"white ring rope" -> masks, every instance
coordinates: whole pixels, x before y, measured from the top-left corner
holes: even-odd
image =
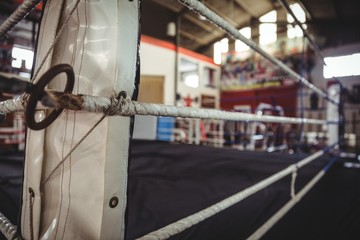
[[[23,96],[20,96],[16,98],[3,101],[0,102],[0,113],[1,113],[5,114],[19,111],[23,111],[24,109],[24,103]]]
[[[328,95],[304,78],[298,74],[290,68],[285,64],[262,49],[254,42],[244,37],[239,31],[239,30],[234,27],[218,15],[205,6],[201,1],[195,0],[177,0],[186,6],[191,10],[197,12],[208,19],[210,21],[236,39],[239,39],[261,55],[268,60],[279,67],[286,72],[298,82],[302,83],[320,96],[333,103],[339,105],[337,101],[330,99]]]
[[[334,159],[330,160],[327,166],[318,172],[318,174],[306,185],[303,188],[298,194],[292,196],[292,199],[289,201],[270,218],[260,227],[250,236],[246,239],[249,240],[255,240],[259,239],[275,225],[279,220],[297,204],[315,185],[326,173],[333,163],[335,162],[336,158],[332,158]]]
[[[213,205],[194,214],[177,221],[166,226],[162,228],[152,232],[142,237],[138,238],[138,240],[158,240],[167,239],[193,226],[238,203],[244,199],[267,187],[272,184],[290,174],[294,172],[295,170],[300,168],[313,161],[324,154],[328,150],[321,150],[309,156],[297,163],[289,166],[283,170],[261,181],[256,184],[233,195]]]
[[[15,238],[17,231],[17,227],[14,225],[0,212],[0,231],[7,239],[11,240],[15,239]]]
[[[321,169],[310,182],[303,187],[299,193],[293,196],[291,200],[290,200],[280,209],[249,237],[248,236],[247,240],[255,240],[259,239],[275,225],[284,215],[288,212],[306,195],[315,185],[326,173],[326,169]]]
[[[291,180],[291,184],[290,195],[293,199],[295,196],[295,192],[296,192],[295,188],[295,184],[297,176],[297,170],[296,168],[292,174]]]
[[[65,96],[72,98],[81,103],[81,106],[74,107],[66,103],[62,104],[53,99],[47,99],[46,103],[47,107],[64,108],[75,110],[83,110],[91,112],[106,113],[110,113],[107,115],[131,116],[138,115],[148,115],[168,117],[196,118],[205,119],[227,120],[240,121],[248,121],[271,122],[297,124],[316,124],[323,125],[327,124],[327,120],[300,118],[251,114],[249,113],[234,112],[212,109],[206,109],[190,107],[184,107],[160,104],[148,103],[133,101],[127,97],[125,98],[121,97],[120,99],[85,95],[73,95],[69,94]],[[20,96],[19,98],[0,102],[0,112],[5,114],[10,112],[23,110],[23,100]]]
[[[0,29],[0,37],[2,37],[6,35],[8,31],[9,31],[19,22],[42,0],[25,0],[6,20],[1,24]]]

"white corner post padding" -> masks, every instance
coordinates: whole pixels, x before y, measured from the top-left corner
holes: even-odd
[[[33,131],[28,128],[24,177],[23,202],[21,216],[21,226],[22,234],[25,239],[123,239],[124,235],[129,141],[130,135],[130,117],[106,117],[70,155],[64,163],[52,174],[53,170],[104,114],[65,110],[52,125],[42,131]],[[48,0],[45,5],[37,46],[35,70],[41,65],[39,76],[56,64],[67,63],[73,67],[75,74],[74,94],[88,94],[96,96],[109,97],[117,92],[126,91],[129,97],[133,94],[136,76],[139,26],[139,2],[126,0],[87,1],[83,0]],[[63,90],[66,82],[64,74],[57,76],[48,87],[54,90]],[[44,118],[44,111],[38,111],[36,119]],[[66,24],[58,39],[55,32]],[[53,45],[53,50],[47,54]],[[57,37],[56,44],[52,44]]]

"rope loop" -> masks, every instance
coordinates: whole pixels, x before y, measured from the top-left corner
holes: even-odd
[[[114,95],[110,97],[110,102],[111,102],[106,112],[106,115],[110,116],[123,115],[127,115],[132,112],[130,111],[132,103],[131,99],[128,97],[126,92],[125,91],[121,91],[117,96]]]
[[[295,167],[294,168],[292,172],[291,185],[291,198],[294,198],[296,195],[295,184],[297,176],[297,172],[298,168],[297,166]]]

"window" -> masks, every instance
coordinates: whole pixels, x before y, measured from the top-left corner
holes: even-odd
[[[306,16],[305,12],[302,8],[298,3],[294,3],[296,4],[291,4],[290,7],[296,17],[299,21],[299,22],[304,23],[306,22]],[[288,28],[287,33],[288,38],[290,38],[303,37],[303,33],[302,31],[298,25],[294,26],[292,24],[288,24]],[[294,21],[293,17],[289,14],[287,14],[287,20],[289,23],[293,23]],[[306,24],[302,24],[303,28],[306,29],[307,27],[307,25]]]
[[[250,47],[241,41],[240,40],[236,40],[235,43],[235,51],[238,52],[246,51],[250,49]],[[239,31],[242,35],[248,39],[251,39],[251,28],[249,27],[245,27],[239,30]]]
[[[222,60],[222,53],[227,53],[229,49],[229,42],[228,38],[225,38],[220,41],[216,42],[214,45],[214,58],[213,58],[215,63],[217,64],[221,64]]]
[[[29,70],[31,70],[32,69],[34,52],[31,50],[29,50],[19,46],[14,46],[12,50],[12,55],[13,59],[12,63],[12,67],[17,68],[21,68],[22,66]]]
[[[183,58],[181,58],[180,63],[180,69],[179,67],[181,77],[181,81],[183,81],[186,86],[193,88],[198,88],[199,86],[199,77],[198,72],[199,68],[197,63],[193,62]]]
[[[340,77],[353,76],[360,75],[360,69],[358,65],[360,61],[360,53],[356,53],[356,54],[334,57],[327,57],[324,59],[326,63],[326,67],[325,65],[324,68],[323,74],[324,78]]]
[[[199,76],[196,74],[189,74],[184,77],[184,81],[185,85],[186,85],[193,88],[198,88],[199,86]]]
[[[204,81],[205,87],[214,88],[216,87],[216,70],[212,68],[208,67],[204,67]]]
[[[276,41],[277,39],[277,27],[276,22],[277,18],[277,14],[275,10],[274,10],[259,18],[259,21],[262,22],[259,26],[259,43],[260,45],[264,45],[272,43]]]

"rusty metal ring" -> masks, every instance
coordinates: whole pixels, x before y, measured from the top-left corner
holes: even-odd
[[[33,130],[39,130],[43,129],[47,127],[60,115],[63,110],[63,108],[58,109],[54,109],[49,113],[45,119],[37,123],[35,119],[35,114],[37,103],[44,96],[45,88],[48,84],[51,81],[58,75],[61,73],[65,73],[67,76],[67,80],[66,85],[64,91],[66,93],[71,93],[74,87],[75,75],[73,69],[70,65],[66,64],[60,64],[52,67],[40,77],[39,81],[32,87],[30,96],[27,103],[26,108],[25,114],[28,127]]]

